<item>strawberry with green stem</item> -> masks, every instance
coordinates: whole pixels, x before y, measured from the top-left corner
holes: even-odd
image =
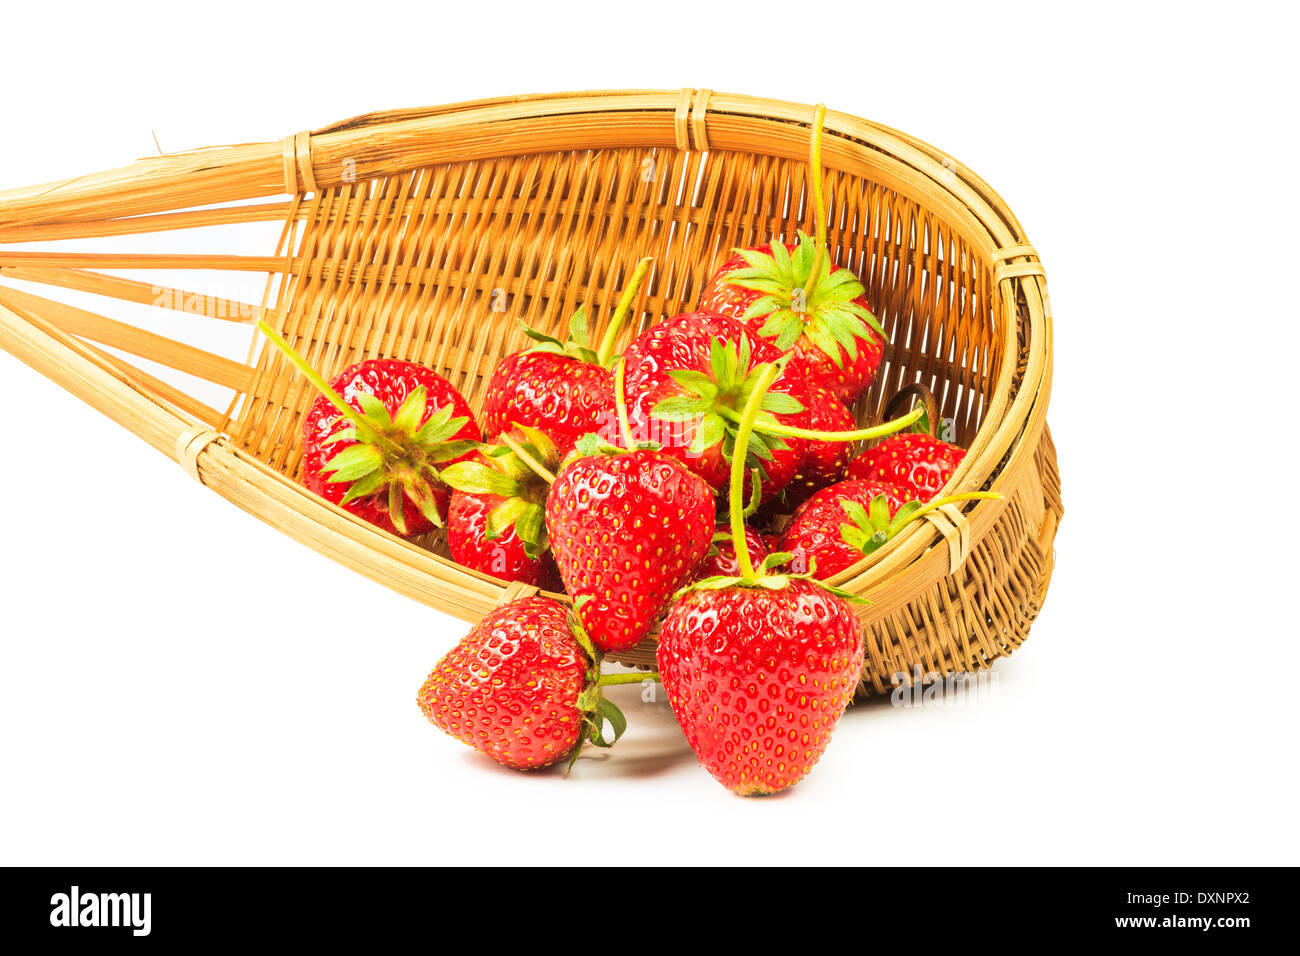
[[[484,427],[491,437],[512,426],[521,424],[537,428],[548,434],[564,454],[583,434],[603,432],[612,428],[613,397],[611,372],[618,335],[653,260],[645,257],[637,263],[599,345],[594,349],[589,345],[587,311],[581,306],[571,319],[569,336],[566,341],[523,327],[526,334],[537,344],[511,355],[498,364],[489,382],[484,407]]]
[[[501,764],[520,770],[538,769],[567,759],[571,767],[585,744],[611,747],[627,728],[624,714],[602,694],[602,687],[654,678],[651,674],[600,674],[601,657],[570,610],[559,602],[539,595],[515,600],[489,613],[437,664],[417,693],[417,704],[431,723]]]
[[[847,480],[818,491],[796,511],[781,540],[779,551],[792,555],[789,565],[797,571],[807,571],[819,579],[827,579],[852,566],[891,540],[908,524],[945,505],[974,499],[1001,499],[1001,494],[986,492],[961,493],[926,503],[915,499],[907,489],[875,480]]]
[[[405,537],[415,537],[443,523],[451,494],[439,474],[447,465],[471,453],[481,435],[467,402],[448,381],[423,365],[397,360],[368,360],[346,368],[329,384],[276,332],[263,321],[257,327],[320,392],[305,415],[303,425],[303,482],[310,490],[379,527]]]
[[[544,503],[560,457],[555,443],[540,430],[521,425],[500,434],[495,443],[483,446],[468,459],[448,466],[441,474],[442,480],[453,489],[448,516],[448,543],[453,559],[462,565],[507,581],[518,581],[551,590],[558,590],[558,576],[550,554],[544,519]]]
[[[885,410],[887,415],[909,398],[916,397],[913,413],[920,411],[920,416],[909,431],[889,437],[849,462],[845,473],[850,478],[886,482],[905,489],[910,496],[924,501],[933,498],[948,484],[966,454],[964,448],[937,438],[936,432],[940,424],[936,401],[931,391],[918,383],[898,391]]]
[[[738,455],[731,465],[729,517],[739,573],[695,582],[677,595],[661,628],[657,654],[660,676],[680,726],[701,763],[727,788],[743,796],[776,793],[800,781],[819,759],[856,688],[865,652],[860,623],[845,599],[851,596],[804,575],[771,573],[771,569],[790,559],[789,553],[768,555],[756,570],[747,545],[743,502],[744,464]],[[750,394],[741,417],[736,443],[743,447],[754,429],[766,391],[779,371],[774,364],[763,369]]]
[[[822,177],[821,146],[826,107],[819,104],[814,122],[809,164],[816,230],[815,240],[800,231],[796,245],[777,241],[738,251],[720,267],[706,285],[699,308],[742,321],[783,352],[793,351],[805,361],[811,382],[826,388],[847,404],[857,399],[874,380],[882,359],[886,334],[865,300],[865,289],[851,270],[831,265],[827,251],[827,218]]]
[[[638,442],[655,441],[665,453],[676,457],[718,491],[726,488],[729,464],[734,454],[739,414],[763,369],[782,358],[781,353],[741,324],[716,314],[697,312],[674,316],[640,334],[623,354],[630,430]],[[803,439],[788,440],[755,432],[744,456],[746,470],[761,469],[763,493],[771,498],[792,478],[804,453]],[[808,424],[802,369],[797,363],[781,369],[762,403],[765,420],[796,427]]]

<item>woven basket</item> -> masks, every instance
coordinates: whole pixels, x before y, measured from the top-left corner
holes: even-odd
[[[174,310],[167,335],[0,283],[0,345],[171,457],[211,490],[319,551],[413,599],[471,621],[532,588],[505,584],[453,564],[438,541],[404,542],[330,505],[299,485],[299,420],[312,397],[310,387],[249,328],[247,359],[230,358],[184,343],[209,323],[254,322],[262,313],[314,366],[329,374],[363,358],[394,357],[426,363],[447,376],[478,409],[493,365],[525,344],[516,320],[557,333],[580,303],[603,322],[638,257],[657,259],[625,336],[695,304],[706,278],[733,248],[813,230],[805,187],[811,106],[689,89],[526,96],[369,115],[276,142],[222,147],[152,158],[109,172],[0,194],[0,278],[97,294],[111,313],[114,299]],[[856,409],[862,422],[876,419],[893,391],[916,380],[930,386],[968,453],[949,489],[990,488],[1006,496],[937,512],[836,580],[872,601],[861,609],[868,641],[862,692],[886,692],[898,674],[978,671],[1020,645],[1045,596],[1061,505],[1054,449],[1045,423],[1051,370],[1051,325],[1043,269],[1011,212],[985,184],[958,163],[915,139],[848,114],[827,115],[824,150],[832,259],[857,271],[890,340],[878,380]],[[184,230],[201,241],[217,227],[260,222],[282,224],[278,245],[219,255],[70,252],[46,242]],[[261,303],[159,287],[148,270],[234,270],[266,281]],[[190,376],[219,387],[228,404],[199,401]],[[654,659],[651,639],[623,658],[636,665]]]

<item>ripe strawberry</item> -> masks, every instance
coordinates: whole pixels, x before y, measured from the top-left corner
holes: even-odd
[[[605,433],[615,419],[611,371],[577,358],[546,351],[527,350],[507,357],[497,367],[489,383],[484,406],[484,423],[489,434],[494,436],[513,425],[527,425],[552,433],[561,451],[568,451],[582,434]]]
[[[719,576],[729,577],[738,576],[741,571],[731,533],[725,524],[717,527],[709,553],[695,571],[692,580],[696,581]],[[769,549],[762,535],[753,529],[745,528],[745,537],[749,553],[753,559],[760,560],[768,554]]]
[[[929,500],[939,493],[952,477],[966,453],[965,449],[925,434],[913,432],[891,436],[851,461],[847,469],[847,475],[852,478],[887,482],[908,490],[909,495],[923,501]]]
[[[880,481],[848,480],[830,486],[816,493],[797,509],[781,540],[778,551],[792,554],[791,567],[798,572],[814,573],[818,579],[826,579],[858,562],[865,555],[861,548],[844,539],[842,530],[851,519],[850,505],[857,505],[858,509],[870,507],[873,516],[884,516],[886,524],[912,497],[903,489]]]
[[[882,360],[885,333],[865,301],[863,286],[849,270],[830,264],[826,235],[827,214],[822,176],[821,147],[826,106],[819,105],[813,122],[808,169],[817,240],[800,233],[796,246],[777,241],[740,251],[720,267],[706,286],[700,306],[746,322],[760,335],[772,339],[781,351],[793,351],[803,357],[811,381],[830,390],[846,403],[851,403],[872,383]]]
[[[440,468],[468,454],[481,435],[467,402],[451,384],[432,370],[415,363],[393,360],[367,360],[343,370],[328,387],[335,397],[323,392],[311,405],[303,421],[303,481],[309,489],[386,530],[408,537],[420,535],[444,520],[451,494],[440,478]],[[334,398],[345,400],[355,417],[344,415]]]
[[[796,512],[782,539],[781,551],[789,554],[792,570],[809,572],[818,579],[827,579],[872,553],[893,538],[909,523],[943,505],[972,499],[1001,498],[1000,494],[988,492],[969,492],[924,502],[913,498],[907,489],[874,480],[848,480],[819,491]]]
[[[611,368],[616,338],[652,260],[641,259],[633,273],[598,349],[588,345],[588,324],[585,307],[579,308],[572,318],[567,342],[525,327],[524,331],[537,345],[506,357],[495,369],[488,386],[484,409],[484,425],[490,437],[515,424],[534,427],[548,434],[565,455],[582,435],[595,432],[612,441],[615,419]]]
[[[799,782],[821,755],[856,686],[863,665],[864,645],[859,621],[838,590],[800,576],[769,574],[769,569],[790,559],[788,552],[768,555],[758,569],[754,567],[743,522],[746,508],[735,493],[729,499],[729,517],[739,572],[736,576],[705,579],[686,588],[672,604],[660,631],[657,658],[661,679],[679,723],[698,758],[720,782],[739,795],[773,794]],[[744,409],[736,442],[743,447],[748,443],[765,394],[775,375],[775,366],[768,366],[756,381]],[[738,490],[743,476],[743,460],[733,460],[730,487]]]
[[[558,466],[559,456],[556,446],[544,433],[523,425],[500,435],[498,443],[482,447],[469,459],[449,466],[442,473],[443,481],[453,489],[448,517],[448,542],[453,559],[462,565],[507,581],[519,581],[549,590],[559,590],[558,574],[550,554],[545,525],[544,505],[549,486],[546,475],[534,470],[528,459],[548,472]]]
[[[260,320],[256,327],[319,392],[303,421],[303,483],[310,489],[384,529],[411,538],[443,523],[450,495],[440,478],[440,469],[470,453],[481,435],[466,401],[452,385],[430,369],[414,363],[395,360],[369,360],[349,367],[328,384],[272,327]]]
[[[634,439],[659,443],[665,453],[677,458],[715,489],[726,487],[740,411],[763,367],[780,359],[781,353],[740,324],[719,315],[697,312],[675,316],[645,331],[633,341],[624,354],[628,414]],[[803,456],[805,440],[755,435],[746,455],[746,470],[761,469],[761,488],[764,498],[771,498],[792,479]],[[793,427],[806,427],[807,415],[802,366],[795,362],[784,369],[764,399],[765,420]]]
[[[672,457],[657,451],[603,452],[585,437],[577,446],[582,455],[571,460],[552,484],[546,504],[546,524],[559,572],[596,647],[606,651],[627,649],[643,639],[673,593],[685,583],[708,551],[714,528],[715,502],[707,484]]]
[[[579,630],[575,630],[566,606],[547,598],[536,596],[518,599],[491,612],[437,664],[417,693],[417,702],[428,720],[447,733],[507,766],[525,770],[547,766],[575,756],[583,741],[605,746],[604,723],[609,720],[616,740],[626,725],[621,713],[599,694],[598,659]]]
[[[807,579],[763,577],[756,585],[689,590],[672,605],[660,631],[657,655],[660,676],[679,724],[697,757],[721,784],[742,796],[777,793],[799,781],[819,759],[854,692],[863,666],[864,647],[860,623],[846,601]]]
[[[851,454],[852,444],[848,442],[811,440],[807,443],[803,459],[795,476],[782,492],[787,512],[797,507],[819,490],[834,483],[842,478]],[[833,432],[850,431],[858,426],[851,410],[828,390],[815,384],[809,391],[809,427],[815,430]]]
[[[804,360],[811,383],[826,388],[847,404],[853,402],[872,384],[882,360],[885,333],[866,303],[864,288],[851,271],[837,266],[827,269],[826,261],[815,256],[815,240],[801,233],[798,244],[774,242],[738,251],[718,268],[705,287],[699,309],[720,313],[742,322],[784,352],[792,350]],[[808,287],[814,267],[819,277]]]

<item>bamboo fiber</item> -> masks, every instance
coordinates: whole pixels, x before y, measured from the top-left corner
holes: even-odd
[[[364,358],[391,357],[423,362],[446,375],[478,410],[494,364],[526,343],[517,322],[558,333],[581,303],[603,324],[638,258],[656,257],[623,338],[696,304],[705,279],[733,248],[814,231],[805,168],[813,109],[799,104],[691,89],[516,97],[364,116],[277,142],[221,147],[142,160],[117,170],[0,194],[0,345],[143,438],[216,493],[321,552],[414,599],[471,621],[527,591],[454,565],[439,540],[401,542],[300,487],[299,421],[312,397],[310,387],[249,329],[248,355],[217,355],[184,341],[205,323],[270,323],[326,377]],[[838,577],[837,582],[871,601],[860,609],[868,642],[862,693],[885,692],[900,674],[979,671],[1024,641],[1048,587],[1061,505],[1055,455],[1045,420],[1051,377],[1051,325],[1045,273],[1014,216],[991,189],[960,164],[914,138],[846,114],[830,112],[823,146],[832,259],[858,273],[890,340],[878,380],[856,408],[860,422],[874,421],[893,392],[916,381],[930,387],[968,454],[948,490],[985,488],[1006,496],[942,509]],[[212,255],[67,251],[66,241],[177,232],[202,238],[215,226],[280,223],[279,246]],[[261,276],[265,294],[235,299],[154,284],[149,270],[205,270]],[[116,301],[176,312],[166,337],[110,315]],[[192,395],[188,375],[224,390],[229,402],[217,408]],[[54,289],[102,299],[104,313],[64,304]],[[653,660],[652,639],[622,658],[632,664]]]

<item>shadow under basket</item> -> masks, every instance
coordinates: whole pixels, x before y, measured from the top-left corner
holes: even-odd
[[[470,621],[534,588],[502,583],[453,564],[440,541],[404,542],[323,501],[300,485],[300,422],[313,390],[251,327],[262,315],[326,377],[363,358],[390,357],[422,362],[443,374],[480,410],[488,378],[499,359],[526,345],[518,322],[557,333],[582,303],[601,330],[639,257],[656,257],[623,337],[696,305],[705,280],[733,249],[814,230],[806,167],[813,107],[687,88],[680,91],[609,91],[516,97],[368,115],[275,142],[227,146],[150,158],[117,170],[0,194],[0,346],[173,458],[208,488],[303,543],[410,598]],[[1023,642],[1048,587],[1061,504],[1055,453],[1045,421],[1052,368],[1050,312],[1043,269],[1014,216],[995,193],[961,164],[918,140],[851,115],[829,112],[823,146],[831,259],[857,273],[890,340],[879,377],[855,408],[861,422],[876,421],[888,396],[914,381],[929,386],[967,455],[946,491],[988,489],[1005,495],[937,510],[835,580],[871,602],[860,607],[867,647],[861,693],[886,693],[898,676],[983,670]],[[158,284],[158,273],[235,277],[254,293],[239,298]],[[637,666],[654,662],[650,639],[618,659]],[[158,242],[163,252],[101,251]],[[223,252],[176,253],[183,240]],[[208,343],[234,342],[235,357]]]

